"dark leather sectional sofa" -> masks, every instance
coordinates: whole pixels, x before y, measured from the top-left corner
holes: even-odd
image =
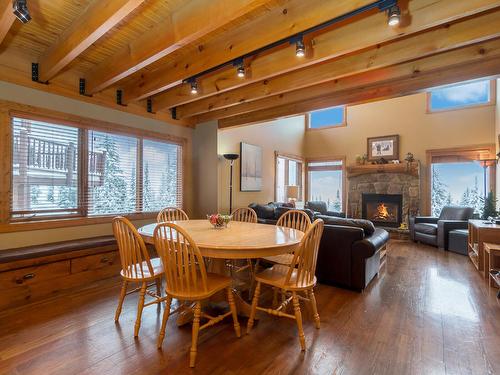
[[[365,289],[373,278],[378,274],[380,265],[380,251],[385,245],[389,238],[388,232],[383,229],[375,228],[370,221],[357,219],[347,219],[340,213],[324,215],[319,211],[314,211],[310,209],[304,209],[311,219],[322,218],[325,223],[324,230],[319,249],[316,275],[320,283],[337,286],[358,291]],[[282,214],[292,208],[286,206],[282,203],[271,202],[265,205],[257,204],[248,205],[256,211],[259,222],[274,225]],[[311,208],[310,204],[306,206]]]

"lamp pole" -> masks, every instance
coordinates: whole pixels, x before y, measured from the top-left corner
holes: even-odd
[[[234,161],[238,159],[240,155],[236,154],[225,154],[223,155],[225,159],[230,161],[230,171],[229,192],[229,214],[233,213],[232,212],[232,199],[233,179],[233,169]]]

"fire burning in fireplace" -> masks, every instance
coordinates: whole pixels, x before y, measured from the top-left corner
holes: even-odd
[[[376,211],[372,218],[372,220],[376,220],[391,221],[395,219],[394,215],[393,215],[389,212],[389,208],[387,207],[385,203],[379,203],[377,206]]]

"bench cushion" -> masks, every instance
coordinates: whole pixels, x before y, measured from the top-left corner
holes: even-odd
[[[422,233],[428,235],[432,235],[436,236],[437,234],[437,224],[427,223],[416,223],[414,227],[416,232]]]
[[[22,260],[48,256],[74,251],[83,250],[90,248],[102,247],[116,244],[116,241],[113,235],[105,236],[84,239],[80,239],[60,242],[38,245],[5,250],[0,250],[0,263],[7,263]]]

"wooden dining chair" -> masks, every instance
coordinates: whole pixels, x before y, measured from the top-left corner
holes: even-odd
[[[231,278],[213,273],[207,273],[199,248],[186,231],[174,223],[159,223],[154,232],[154,241],[156,249],[162,261],[165,272],[166,282],[166,306],[158,339],[158,348],[161,348],[165,334],[166,325],[169,317],[172,298],[177,298],[178,300],[194,302],[194,317],[192,331],[192,342],[190,352],[190,367],[194,367],[197,353],[197,343],[199,331],[218,323],[228,316],[232,315],[234,327],[237,337],[240,337],[240,326],[238,321],[236,307],[231,286]],[[225,288],[230,311],[216,317],[211,316],[201,311],[201,301],[205,300]],[[200,318],[205,318],[209,321],[200,326]]]
[[[167,207],[163,209],[158,213],[157,217],[157,221],[158,223],[175,221],[180,221],[189,220],[188,216],[182,209],[174,207]]]
[[[299,334],[299,338],[301,349],[305,351],[305,338],[302,323],[302,317],[300,308],[299,299],[302,299],[310,303],[313,313],[316,328],[320,329],[320,321],[313,289],[316,284],[316,279],[315,274],[318,251],[324,225],[323,220],[317,219],[310,227],[301,241],[299,248],[295,253],[291,264],[287,266],[277,264],[270,268],[256,275],[257,284],[254,295],[249,319],[247,325],[247,333],[251,332],[257,310],[280,317],[285,317],[296,320]],[[282,290],[292,295],[284,300],[278,308],[274,309],[259,307],[258,303],[262,284],[268,285]],[[291,301],[293,303],[294,315],[288,314],[285,309]]]
[[[276,225],[280,227],[284,227],[298,230],[305,233],[311,225],[311,221],[308,215],[304,211],[298,210],[289,210],[282,215],[277,222]],[[290,265],[293,259],[294,253],[291,253],[261,258],[270,263],[277,264]],[[256,269],[258,265],[257,263]]]
[[[115,217],[112,222],[113,231],[117,242],[122,268],[120,274],[123,280],[119,301],[115,314],[115,322],[118,322],[121,312],[123,303],[125,296],[138,291],[139,295],[138,307],[134,333],[134,337],[138,336],[143,308],[150,305],[162,302],[161,291],[161,283],[164,272],[161,262],[159,258],[151,258],[144,242],[137,230],[129,220],[123,217]],[[127,291],[129,282],[135,283],[139,283],[140,287]],[[155,299],[153,301],[145,304],[145,297],[146,293]],[[156,285],[156,294],[147,288]]]
[[[239,208],[235,210],[231,213],[232,219],[234,221],[240,222],[257,223],[257,215],[255,211],[251,208],[247,207],[242,207],[244,208]]]

